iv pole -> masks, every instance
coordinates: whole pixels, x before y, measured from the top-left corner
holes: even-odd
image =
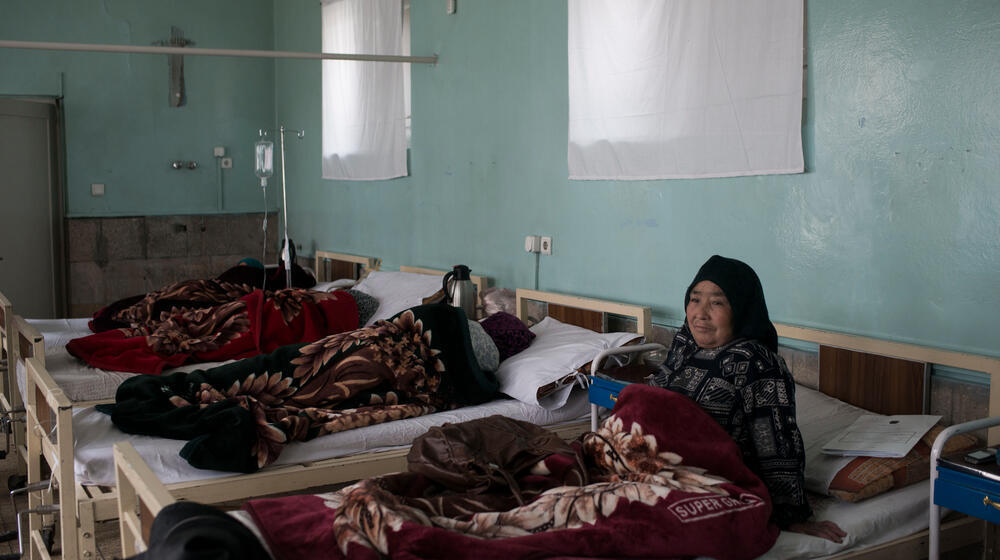
[[[292,288],[292,273],[291,252],[288,234],[287,213],[287,199],[285,175],[285,145],[284,141],[286,129],[284,125],[279,126],[280,146],[281,170],[282,197],[284,232],[284,242],[281,257],[285,265],[286,281],[286,288]],[[300,140],[304,137],[304,130],[289,130],[289,132],[294,132]]]

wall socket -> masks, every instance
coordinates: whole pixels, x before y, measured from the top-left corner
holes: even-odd
[[[525,239],[525,251],[531,253],[539,253],[541,250],[541,238],[536,235],[528,235]]]
[[[552,238],[548,236],[542,236],[540,243],[540,250],[541,254],[548,255],[552,255]]]
[[[220,161],[221,168],[225,169],[232,168],[233,163],[232,162],[232,158],[230,157],[223,157]]]

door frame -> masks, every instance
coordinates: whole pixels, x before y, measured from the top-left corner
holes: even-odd
[[[51,244],[49,252],[52,266],[52,295],[55,317],[66,317],[68,299],[66,291],[68,266],[66,262],[65,217],[65,147],[62,98],[56,97],[0,96],[0,104],[6,112],[32,117],[44,116],[48,124],[47,130],[49,142],[49,176],[48,183],[49,219]]]

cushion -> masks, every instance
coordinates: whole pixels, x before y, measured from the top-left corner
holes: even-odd
[[[894,489],[903,487],[929,478],[929,463],[930,451],[934,441],[945,427],[938,425],[930,429],[906,456],[899,458],[855,457],[836,474],[829,487],[830,495],[849,502],[856,502]],[[956,435],[948,439],[942,450],[942,455],[968,451],[981,445],[975,437],[968,433]]]
[[[499,352],[494,342],[477,321],[468,321],[471,344],[479,365],[481,369],[492,372],[498,369],[500,361]]]
[[[795,389],[797,423],[803,438],[806,453],[805,482],[808,490],[847,501],[855,502],[926,479],[929,475],[929,449],[941,428],[933,427],[915,446],[906,457],[898,458],[848,457],[822,453],[822,446],[853,423],[861,414],[872,414],[871,412],[831,397],[811,388],[796,384]],[[945,452],[950,453],[977,446],[975,438],[968,434],[960,434],[948,440]]]
[[[433,294],[442,287],[442,276],[396,271],[371,271],[366,277],[355,285],[354,289],[369,294],[378,300],[380,306],[363,326],[369,326],[378,320],[391,318],[402,311],[422,304],[424,298]]]
[[[479,322],[486,333],[491,337],[499,352],[499,358],[501,362],[529,347],[536,335],[516,316],[503,312],[498,312]]]
[[[356,302],[359,314],[359,325],[365,325],[371,316],[373,316],[379,306],[378,300],[369,294],[354,289],[350,289],[345,291],[352,296]]]
[[[502,392],[520,401],[550,409],[558,408],[565,404],[573,385],[568,384],[548,395],[539,395],[539,389],[565,377],[591,361],[604,349],[619,347],[633,340],[640,339],[641,335],[625,332],[599,333],[580,327],[563,323],[551,317],[547,317],[529,329],[536,336],[528,348],[502,361],[497,372]]]

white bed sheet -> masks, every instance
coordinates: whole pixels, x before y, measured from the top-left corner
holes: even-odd
[[[760,558],[768,560],[784,560],[822,558],[849,550],[857,550],[885,543],[926,529],[929,525],[929,483],[925,481],[856,503],[844,502],[831,497],[823,497],[817,502],[813,503],[815,520],[832,520],[848,533],[843,542],[838,544],[821,538],[783,531],[773,548]]]
[[[139,374],[135,373],[107,370],[89,366],[81,360],[71,355],[65,348],[70,340],[91,334],[86,317],[73,319],[29,319],[28,323],[38,329],[44,339],[46,369],[56,383],[71,401],[77,402],[113,399],[118,386],[126,379]],[[163,370],[165,374],[202,368],[213,367],[228,362],[201,362]],[[16,370],[18,387],[23,399],[25,395],[26,375],[23,363],[18,363]]]
[[[424,416],[353,429],[323,436],[304,442],[293,442],[283,449],[277,461],[267,468],[275,468],[284,465],[347,456],[368,451],[380,451],[405,446],[432,427],[448,422],[460,422],[496,414],[547,426],[588,418],[589,402],[585,391],[579,390],[573,395],[565,406],[557,410],[549,410],[512,399],[497,400],[482,404]],[[87,485],[115,485],[112,444],[128,440],[164,484],[230,476],[235,473],[198,469],[193,467],[178,454],[187,441],[126,434],[115,427],[108,416],[91,407],[75,411],[73,419],[75,460],[74,468],[77,481]]]
[[[798,384],[796,390],[797,422],[805,444],[806,460],[806,487],[810,491],[815,520],[832,520],[848,533],[847,538],[840,544],[820,538],[784,531],[773,548],[762,557],[770,560],[824,557],[851,549],[874,546],[927,528],[929,524],[928,510],[929,492],[928,482],[919,483],[856,503],[845,502],[829,496],[828,487],[834,475],[852,459],[824,454],[821,449],[826,442],[852,423],[859,415],[872,413]]]

